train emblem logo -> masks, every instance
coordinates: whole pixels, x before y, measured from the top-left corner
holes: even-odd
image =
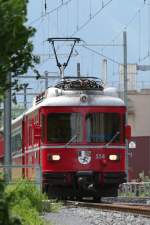
[[[90,163],[91,159],[91,152],[89,151],[80,151],[78,154],[78,161],[82,164],[86,164]]]

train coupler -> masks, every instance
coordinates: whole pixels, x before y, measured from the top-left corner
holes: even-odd
[[[78,188],[88,191],[96,192],[94,191],[96,191],[95,186],[95,181],[94,177],[93,172],[89,171],[87,172],[81,172],[77,173],[77,184]]]

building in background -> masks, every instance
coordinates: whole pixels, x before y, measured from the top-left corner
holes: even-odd
[[[137,90],[137,64],[128,64],[127,68],[128,80],[127,86],[129,91],[132,90]],[[122,65],[119,65],[119,84],[120,90],[123,90],[124,88],[124,65],[120,64]]]
[[[128,91],[128,122],[131,126],[132,134],[132,140],[135,145],[131,145],[129,149],[129,177],[130,179],[134,179],[138,177],[139,173],[144,172],[145,176],[150,176],[150,89],[141,89],[140,91],[132,90]]]
[[[146,65],[128,64],[127,69],[127,77],[128,77],[127,81],[128,97],[128,124],[131,125],[132,137],[131,141],[129,144],[129,180],[137,179],[140,173],[143,172],[145,176],[150,176],[150,87],[147,82],[142,82],[138,80],[139,71],[150,71],[150,66]],[[124,98],[124,69],[123,65],[119,65],[119,86],[118,86],[121,99]]]

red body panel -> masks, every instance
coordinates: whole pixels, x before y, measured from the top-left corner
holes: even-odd
[[[94,144],[90,144],[86,142],[85,133],[86,127],[83,119],[83,125],[84,133],[82,142],[75,145],[71,144],[72,148],[64,148],[65,144],[55,144],[51,145],[46,142],[41,144],[42,148],[42,168],[44,173],[48,171],[53,172],[53,171],[58,172],[75,171],[86,170],[93,170],[97,172],[125,172],[125,145],[122,139],[121,143],[113,144],[112,143],[113,149],[109,148],[101,148],[107,143]],[[125,107],[51,107],[53,108],[47,107],[43,107],[39,113],[46,115],[51,112],[80,112],[84,115],[88,112],[116,112],[124,115],[125,111]],[[82,165],[78,160],[78,153],[83,150],[91,151],[91,162],[86,165]],[[52,162],[48,161],[48,154],[59,154],[61,157],[60,161]],[[111,154],[120,154],[120,161],[111,161],[107,158]],[[106,157],[103,159],[97,159],[97,155],[102,155]],[[46,148],[46,146],[50,146],[50,148]],[[119,146],[121,149],[116,148]],[[56,147],[61,146],[58,148]]]
[[[110,149],[112,148],[106,149],[102,147],[106,143],[100,144],[88,144],[85,139],[85,135],[83,135],[83,141],[77,145],[81,147],[76,149],[76,145],[70,149],[69,147],[65,148],[57,148],[57,144],[51,145],[47,143],[49,142],[41,143],[41,146],[51,146],[51,149],[47,148],[46,147],[42,149],[42,167],[43,171],[58,171],[56,172],[65,171],[88,170],[101,171],[105,172],[110,171],[125,171],[125,149],[117,149],[117,146],[125,147],[125,144],[122,142],[118,144],[114,145],[115,149]],[[23,121],[21,121],[23,125],[22,132],[22,159],[21,161],[26,165],[30,164],[34,164],[40,161],[40,155],[38,147],[40,143],[34,143],[33,136],[33,126],[35,123],[34,111],[30,116],[25,116]],[[38,117],[37,122],[40,123],[40,115],[42,112],[45,116],[50,112],[81,112],[83,115],[88,112],[117,112],[121,114],[125,113],[125,107],[43,107],[37,113]],[[85,149],[91,152],[91,157],[92,159],[90,164],[86,165],[81,165],[78,161],[78,152]],[[49,162],[47,159],[49,154],[56,154],[56,153],[61,155],[61,160],[57,162]],[[120,153],[120,161],[112,162],[108,159],[108,154],[115,154]],[[1,137],[0,142],[0,155],[2,158],[4,149],[3,145],[3,141]],[[96,159],[96,154],[101,154],[105,156],[105,159]],[[35,150],[32,154],[32,148],[35,148],[36,145],[37,150],[36,159],[35,156]],[[83,130],[86,129],[85,125],[83,120]],[[32,133],[29,132],[31,127]],[[60,145],[64,146],[66,143]],[[84,149],[85,145],[87,148]],[[14,126],[16,130],[16,128],[18,127]],[[89,148],[86,146],[91,146]],[[17,160],[15,158],[14,162]],[[101,148],[98,148],[99,145]]]
[[[125,150],[123,149],[112,149],[107,150],[105,149],[94,149],[94,147],[89,149],[87,148],[86,150],[91,152],[91,162],[88,164],[84,165],[78,162],[78,154],[80,150],[81,150],[85,150],[83,145],[83,147],[79,149],[73,148],[75,149],[68,149],[70,148],[58,150],[53,148],[54,149],[43,149],[42,152],[42,164],[43,172],[51,171],[60,172],[65,172],[70,171],[68,172],[83,171],[92,170],[96,172],[119,172],[117,171],[124,172],[125,170]],[[111,154],[118,154],[119,151],[120,156],[120,160],[118,161],[110,161],[107,157]],[[49,161],[48,159],[48,155],[50,154],[52,155],[59,154],[61,159],[58,161]],[[99,156],[102,155],[106,157],[102,159],[98,159],[97,156]]]
[[[13,125],[12,134],[18,128],[16,127],[22,125],[22,152],[19,152],[12,155],[12,161],[17,164],[22,164],[26,166],[40,164],[42,169],[42,175],[47,173],[51,174],[66,173],[76,173],[82,171],[91,171],[98,174],[117,173],[125,173],[125,151],[124,134],[124,130],[125,126],[123,118],[126,110],[124,106],[80,106],[76,107],[72,106],[62,106],[54,107],[43,106],[37,110],[30,113],[24,116],[20,121]],[[42,142],[42,136],[37,140],[35,140],[34,135],[34,128],[37,124],[41,126],[41,116],[43,115],[47,116],[49,112],[50,113],[60,113],[73,112],[80,112],[82,115],[82,125],[83,133],[81,142],[68,144],[66,143],[48,143],[47,138]],[[118,113],[120,116],[122,129],[121,127],[120,142],[118,143],[112,143],[107,146],[108,143],[88,143],[86,139],[86,135],[87,129],[85,121],[85,115],[90,112],[99,112]],[[88,152],[91,158],[89,164],[82,164],[79,160],[79,155],[81,151]],[[27,176],[25,177],[31,178],[35,172],[32,168],[22,168],[22,176]],[[119,160],[113,161],[109,160],[109,155],[114,155],[112,154],[119,155]],[[60,155],[60,160],[56,161],[51,161],[51,155]],[[3,142],[0,138],[0,144],[1,148],[0,153],[0,158],[3,153]],[[45,126],[45,134],[47,133],[47,129]]]

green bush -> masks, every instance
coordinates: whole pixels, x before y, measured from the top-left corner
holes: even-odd
[[[17,215],[21,219],[22,225],[35,225],[35,224],[39,225],[43,225],[46,223],[45,222],[40,216],[41,212],[42,213],[43,208],[42,204],[43,205],[42,201],[47,199],[46,195],[41,193],[36,187],[34,184],[26,180],[22,180],[18,182],[19,183],[9,185],[7,186],[5,191],[6,197],[8,201],[10,204],[10,206],[12,214],[16,216]]]
[[[34,184],[29,181],[24,179],[25,180],[21,180],[15,184],[9,185],[7,186],[6,191],[7,199],[11,202],[12,206],[21,203],[19,202],[27,199],[30,201],[31,207],[35,208],[38,212],[42,212],[42,202],[43,200],[47,200],[47,196],[39,191]]]
[[[17,217],[12,217],[10,212],[10,208],[8,199],[7,199],[4,191],[5,191],[4,181],[3,180],[0,174],[0,225],[22,225],[21,222],[21,220]]]
[[[61,203],[58,203],[48,199],[46,195],[42,193],[37,188],[33,183],[29,181],[24,179],[14,184],[10,184],[5,187],[4,186],[2,181],[0,184],[0,225],[47,225],[51,224],[44,220],[41,216],[43,212],[57,211],[61,207]]]
[[[12,213],[15,215],[19,215],[20,219],[21,217],[22,225],[42,225],[46,224],[44,220],[39,216],[39,213],[34,206],[33,208],[32,205],[29,199],[24,199],[17,204],[12,207]]]

